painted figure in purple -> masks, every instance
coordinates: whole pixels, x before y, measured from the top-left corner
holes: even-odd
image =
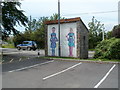
[[[55,27],[53,27],[52,30],[50,41],[51,42],[51,46],[50,46],[52,49],[52,56],[55,56],[55,53],[56,43],[58,40],[56,36],[55,29]]]
[[[69,56],[72,57],[73,55],[73,47],[75,47],[75,36],[72,28],[70,28],[70,31],[66,37],[67,37],[69,49]]]

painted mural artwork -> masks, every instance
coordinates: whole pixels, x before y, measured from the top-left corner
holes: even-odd
[[[55,56],[55,53],[56,43],[58,40],[56,36],[55,29],[55,27],[52,27],[52,31],[50,40],[51,44],[51,46],[50,46],[52,49],[52,56]]]
[[[69,56],[72,57],[73,57],[73,49],[75,46],[75,36],[72,28],[70,28],[70,31],[66,37],[68,41],[69,51]]]

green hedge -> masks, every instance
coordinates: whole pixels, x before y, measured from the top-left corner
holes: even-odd
[[[120,59],[120,39],[113,38],[111,39],[105,40],[99,43],[96,48],[94,58],[108,59]]]

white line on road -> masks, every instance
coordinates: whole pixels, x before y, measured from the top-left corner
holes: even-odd
[[[19,61],[23,60],[21,59],[20,57]]]
[[[48,76],[42,79],[45,80],[52,77],[60,74],[73,68],[83,63],[79,63],[77,64],[76,64],[66,69],[56,73]]]
[[[41,65],[47,64],[55,61],[53,60],[51,61],[49,61],[42,63],[31,66],[25,67],[23,68],[10,71],[7,72],[12,72],[19,71],[27,69]]]
[[[23,52],[4,52],[4,54],[14,54],[21,53]]]
[[[100,81],[97,85],[96,84],[94,88],[98,88],[102,83],[108,76],[115,67],[116,66],[115,63],[112,67],[107,73]]]
[[[11,59],[10,62],[11,63],[14,59]]]

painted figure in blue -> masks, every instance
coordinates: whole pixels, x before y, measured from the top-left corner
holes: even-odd
[[[69,56],[71,56],[72,58],[73,54],[73,47],[75,47],[75,36],[73,32],[73,30],[74,29],[70,28],[70,31],[66,37],[67,37],[69,49]]]
[[[58,40],[56,36],[55,29],[55,27],[53,27],[52,30],[50,41],[51,42],[51,46],[50,46],[52,49],[52,56],[55,56],[55,53],[56,43]]]

